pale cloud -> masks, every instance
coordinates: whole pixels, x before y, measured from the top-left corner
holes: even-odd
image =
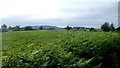
[[[39,16],[47,17],[56,16],[58,14],[59,10],[59,2],[56,0],[2,0],[2,2],[0,2],[0,7],[1,5],[0,9],[2,10],[0,13],[0,15],[4,18],[9,16],[20,15],[28,15],[34,16],[38,15],[36,16],[40,15]]]
[[[117,27],[117,16],[118,18],[117,9],[117,4],[118,0],[2,0],[0,3],[0,10],[1,8],[0,15],[0,20],[2,23],[14,26],[15,25],[23,25],[21,26],[30,25],[39,25],[44,24],[60,26],[64,26],[68,25],[73,26],[93,26],[98,27],[106,21],[113,22]],[[1,23],[0,25],[2,25]]]
[[[1,9],[0,13],[0,17],[4,18],[9,16],[20,15],[31,15],[31,18],[39,18],[37,17],[42,18],[58,17],[57,16],[59,17],[64,16],[62,15],[64,14],[59,11],[64,8],[64,9],[69,8],[73,8],[71,7],[75,8],[79,8],[79,7],[84,9],[89,8],[94,6],[88,6],[89,4],[89,2],[118,2],[118,0],[1,0],[0,3],[0,9]],[[85,5],[88,4],[87,6]]]

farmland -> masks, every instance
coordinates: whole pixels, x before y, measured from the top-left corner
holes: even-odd
[[[13,67],[22,68],[20,67],[27,68],[69,68],[75,68],[73,67],[80,68],[119,68],[120,66],[120,40],[118,36],[118,33],[112,32],[103,32],[77,31],[72,30],[68,31],[64,30],[37,30],[35,31],[12,31],[3,33],[2,40],[2,46],[3,54],[2,52],[3,57],[2,58],[2,62],[3,68],[8,68],[10,67],[15,68]]]

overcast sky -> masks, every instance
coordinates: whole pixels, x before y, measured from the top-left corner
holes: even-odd
[[[37,25],[47,25],[64,26],[68,26],[66,25],[73,26],[82,26],[91,27],[95,27],[99,28],[101,24],[102,24],[107,21],[113,23],[116,27],[118,24],[118,1],[120,0],[1,0],[0,3],[0,25],[5,24],[10,25],[8,26],[22,25],[20,26]]]

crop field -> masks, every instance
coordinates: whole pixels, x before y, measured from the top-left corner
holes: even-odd
[[[112,32],[103,32],[77,31],[72,30],[68,31],[64,30],[36,30],[34,31],[16,31],[6,32],[2,33],[2,55],[2,62],[3,68],[120,68],[120,38],[118,37],[118,33]]]

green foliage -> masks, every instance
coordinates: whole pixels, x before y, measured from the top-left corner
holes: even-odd
[[[91,31],[95,31],[95,29],[93,28],[88,29]]]
[[[105,22],[102,26],[101,24],[101,29],[104,31],[108,32],[109,31],[114,31],[115,29],[114,24],[112,22],[109,26],[109,22]]]
[[[69,26],[68,26],[67,25],[66,30],[69,30],[73,28]]]
[[[23,29],[26,30],[32,30],[34,29],[30,26],[27,26]]]
[[[8,29],[4,27],[2,27],[1,30],[3,32],[8,32]]]
[[[120,31],[120,27],[119,27],[115,29],[118,31]]]
[[[120,66],[120,38],[119,38],[117,33],[109,32],[98,32],[80,31],[75,31],[57,30],[39,30],[37,31],[23,31],[9,32],[3,33],[3,64],[3,68],[7,67],[8,68],[10,67],[15,68],[57,68],[119,68]]]
[[[39,29],[42,30],[43,28],[41,25]]]
[[[110,26],[110,29],[113,31],[115,28],[113,24],[113,22]]]
[[[14,29],[10,26],[7,28],[10,30]]]
[[[102,26],[101,24],[101,28],[103,31],[107,31],[107,33],[110,29],[109,24],[109,22],[105,22]]]
[[[11,29],[15,31],[20,31],[20,26],[16,26]]]
[[[7,26],[8,25],[3,24],[1,27],[0,31],[3,32],[7,32],[8,31]]]
[[[1,27],[1,28],[5,28],[6,30],[7,26],[8,25],[3,24]]]

